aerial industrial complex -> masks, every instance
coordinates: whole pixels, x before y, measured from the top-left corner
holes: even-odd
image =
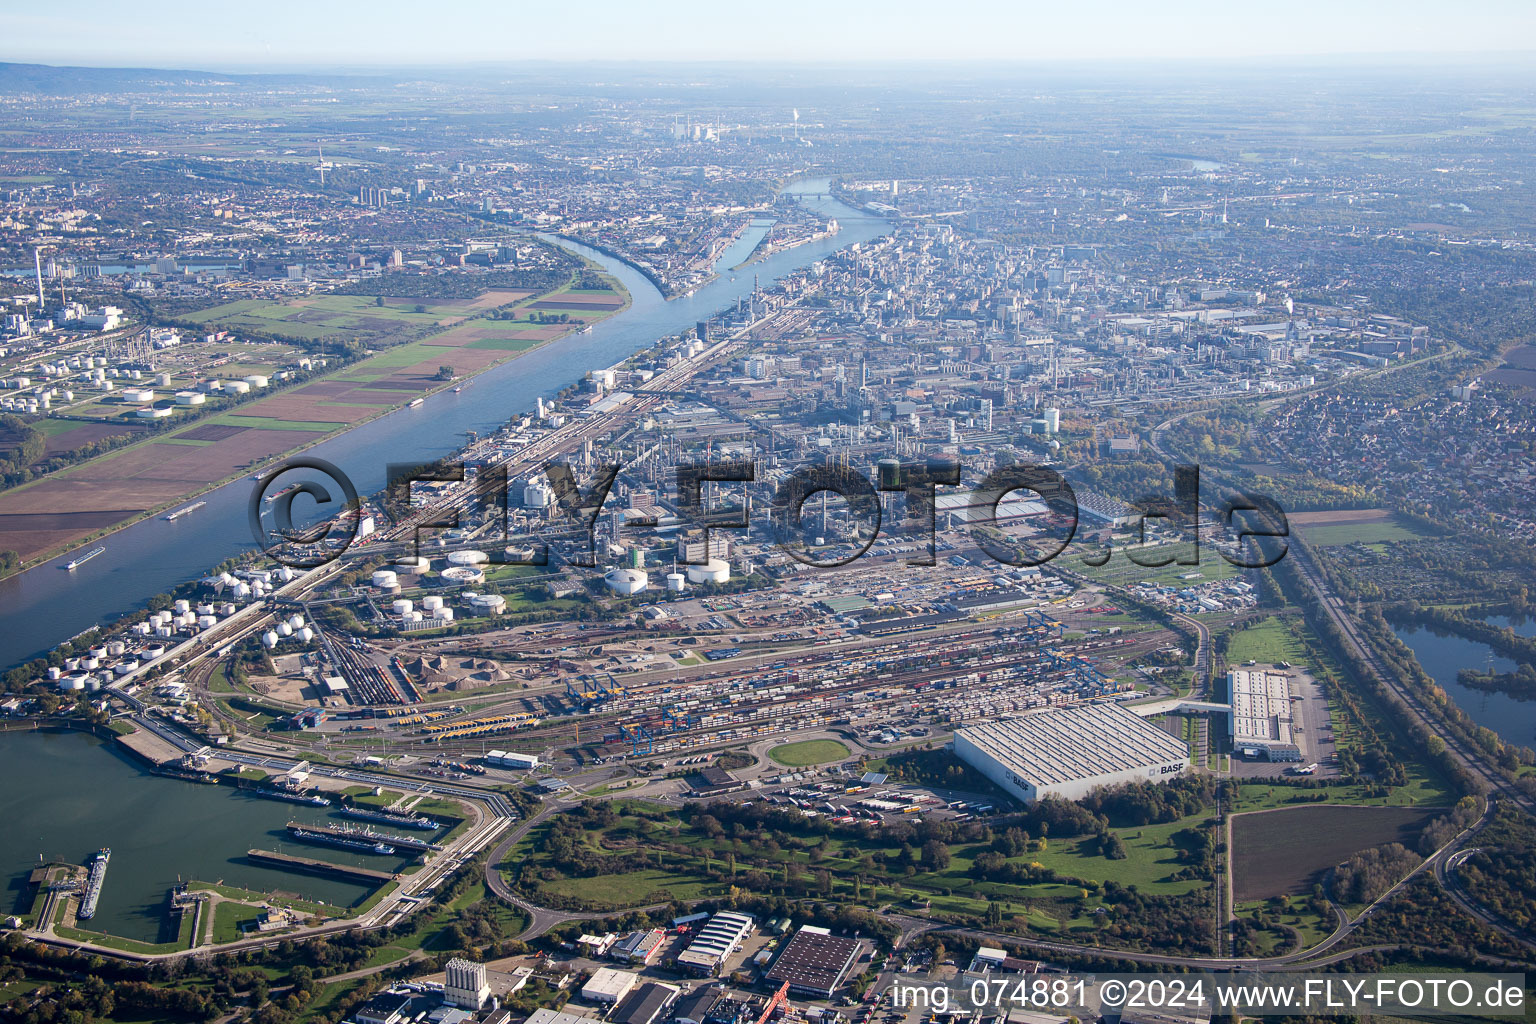
[[[1097,787],[1137,781],[1164,781],[1185,771],[1189,765],[1188,745],[1119,704],[1092,704],[1079,707],[1030,713],[963,728],[954,733],[955,754],[1019,800],[1031,802],[1050,796],[1071,800],[1082,797]]]
[[[1246,666],[1230,669],[1226,676],[1231,705],[1231,741],[1234,749],[1274,761],[1299,760],[1300,754],[1293,735],[1293,696],[1287,671],[1271,666]]]
[[[14,897],[1,925],[0,1022],[140,1020],[334,1024],[1100,1024],[1102,1004],[946,1012],[896,995],[1138,970],[1536,970],[1536,824],[1531,580],[1536,579],[1536,348],[1529,340],[1536,70],[1444,69],[1406,66],[1160,78],[1105,66],[1091,78],[990,68],[771,74],[722,65],[262,75],[0,64],[0,103],[15,123],[0,153],[0,449],[0,577],[0,769],[7,812],[0,866]],[[816,33],[822,13],[752,26]],[[569,15],[585,31],[608,27],[601,4]],[[495,4],[472,35],[502,40]],[[153,34],[155,11],[122,14]]]

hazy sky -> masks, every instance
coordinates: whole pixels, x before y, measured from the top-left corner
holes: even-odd
[[[335,0],[257,0],[253,3],[174,0],[72,0],[55,8],[7,0],[0,9],[0,61],[201,68],[427,65],[536,59],[862,61],[925,58],[1006,60],[1192,58],[1236,59],[1269,56],[1392,53],[1463,53],[1536,50],[1536,2],[1528,0],[1303,0],[930,0],[773,0],[745,4],[726,0],[487,0],[339,2]]]

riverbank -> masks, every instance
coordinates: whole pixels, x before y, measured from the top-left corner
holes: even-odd
[[[321,441],[309,453],[335,465],[352,480],[360,494],[384,489],[388,462],[430,462],[449,457],[462,446],[466,430],[485,436],[503,428],[511,415],[533,411],[538,397],[554,397],[589,368],[610,366],[749,298],[756,277],[764,287],[830,254],[884,235],[889,222],[819,197],[825,184],[812,182],[785,192],[811,196],[804,201],[822,216],[837,219],[843,228],[839,235],[763,261],[752,276],[723,275],[694,295],[667,300],[637,268],[582,244],[544,234],[537,236],[601,268],[631,296],[630,305],[589,332],[567,337],[557,346],[544,345],[483,373],[461,394],[435,396],[420,413],[386,415]],[[150,519],[120,530],[104,554],[74,571],[23,572],[0,581],[0,666],[13,667],[45,654],[68,638],[125,615],[137,614],[149,598],[204,576],[212,568],[255,547],[248,525],[249,484],[239,480],[204,494],[208,506],[172,524]],[[750,230],[733,252],[722,254],[720,266],[732,264],[754,239]]]
[[[771,233],[763,239],[748,258],[730,269],[738,270],[807,244],[836,237],[838,231],[823,230],[809,235],[796,237],[787,241],[775,243],[771,239]]]
[[[620,301],[607,311],[582,310],[587,318],[553,337],[535,341],[488,362],[467,374],[434,385],[320,433],[312,432],[301,442],[244,465],[229,465],[223,474],[196,487],[180,491],[104,528],[76,534],[37,553],[26,554],[24,562],[0,574],[0,580],[35,569],[221,488],[264,467],[269,468],[358,427],[465,384],[494,369],[570,337],[629,309],[634,297],[618,280],[603,274]],[[342,383],[388,367],[400,350],[490,318],[492,310],[477,317],[464,318],[434,334],[380,352],[290,387],[277,390],[263,399],[292,395],[297,389]],[[76,476],[150,446],[176,439],[172,436],[158,434],[43,478],[0,493],[0,502],[64,479],[77,484]],[[574,278],[564,286],[544,293],[531,294],[511,304],[511,308],[531,308],[566,293]],[[218,413],[207,419],[215,423],[220,416],[243,415],[237,411]],[[451,359],[454,349],[444,348],[442,358]],[[588,269],[603,270],[581,256]],[[0,549],[8,546],[0,534]]]

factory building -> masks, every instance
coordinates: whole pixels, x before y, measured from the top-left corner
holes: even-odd
[[[965,728],[954,733],[955,754],[1009,793],[1028,803],[1050,795],[1070,800],[1079,799],[1098,787],[1137,781],[1164,782],[1184,772],[1190,761],[1186,744],[1119,704],[1090,704],[1071,708],[1046,710]]]
[[[1245,756],[1265,758],[1272,761],[1300,761],[1300,753],[1293,734],[1292,695],[1288,676],[1284,671],[1266,666],[1231,668],[1226,676],[1231,706],[1231,737],[1233,749]]]
[[[722,912],[715,915],[698,933],[684,952],[677,956],[676,962],[679,968],[705,976],[714,975],[723,967],[729,957],[740,949],[743,942],[753,931],[755,920],[749,915],[731,912]]]
[[[610,1024],[655,1024],[664,1018],[668,1009],[681,993],[681,989],[673,985],[655,982],[646,982],[634,989],[617,1005],[608,1018]]]
[[[586,1002],[616,1004],[625,997],[639,981],[638,975],[628,971],[605,967],[598,969],[581,989],[581,996]]]
[[[485,763],[492,766],[520,770],[529,770],[539,767],[541,763],[540,759],[535,755],[510,751],[490,750],[484,756]]]
[[[490,996],[486,967],[482,964],[461,958],[455,958],[448,961],[445,968],[445,1000],[450,1006],[477,1011],[484,1005]]]
[[[775,987],[787,983],[792,993],[808,997],[829,999],[847,978],[856,960],[861,944],[857,938],[832,935],[828,929],[806,925],[802,927],[783,948],[765,978]]]

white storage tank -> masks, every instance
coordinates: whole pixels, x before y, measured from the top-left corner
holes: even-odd
[[[473,566],[488,563],[488,556],[485,552],[477,550],[461,550],[448,553],[447,559],[449,566]]]
[[[404,621],[413,623],[422,621],[423,617],[422,613],[418,611],[408,611],[403,616]]]
[[[497,594],[477,594],[469,597],[470,604],[479,613],[487,615],[498,615],[504,611],[506,603],[504,598]]]
[[[305,624],[305,618],[300,614],[295,614],[289,618],[288,623],[295,630],[302,628]]]
[[[267,648],[272,648],[276,646],[278,642],[278,634],[274,631],[269,630],[262,635],[262,641]]]
[[[727,582],[729,578],[729,564],[722,559],[715,558],[702,565],[691,565],[687,567],[686,572],[689,581],[696,584],[719,584]]]
[[[151,660],[160,658],[164,655],[166,648],[160,644],[152,644],[145,649],[145,657]]]
[[[190,610],[191,606],[188,601],[179,599],[175,601],[173,606],[175,613],[180,614],[184,613]]]
[[[252,388],[266,388],[269,384],[269,379],[266,375],[253,374],[244,377],[242,380]]]
[[[405,615],[413,611],[414,605],[410,599],[397,599],[392,602],[392,609],[395,614],[400,615]]]
[[[396,571],[381,569],[372,573],[371,580],[372,585],[380,588],[398,585],[398,575]]]
[[[280,636],[285,637],[291,636],[293,632],[293,628],[285,621],[278,624],[276,630]]]
[[[438,620],[445,621],[452,621],[454,616],[453,609],[446,607],[440,607],[433,610],[433,617]]]
[[[667,574],[665,580],[666,588],[669,592],[680,593],[686,589],[686,579],[684,575],[680,573],[674,572]]]
[[[212,614],[206,614],[198,617],[197,624],[202,628],[210,628],[217,624],[217,618]]]
[[[169,638],[173,636],[174,632],[173,628],[169,625],[161,625],[156,627],[155,632],[155,636],[162,638]]]
[[[444,603],[442,596],[431,595],[433,596],[427,596],[422,599],[421,606],[424,611],[434,611],[443,607]]]
[[[648,575],[642,570],[620,568],[609,571],[604,578],[605,584],[614,592],[624,596],[636,594],[645,590],[649,584]]]
[[[304,627],[299,630],[297,634],[300,640],[307,643],[314,639],[314,631],[308,627]]]

